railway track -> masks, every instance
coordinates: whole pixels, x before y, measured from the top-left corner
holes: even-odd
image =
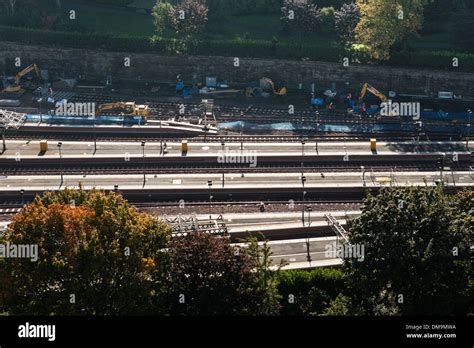
[[[127,166],[82,166],[72,167],[64,166],[61,168],[57,165],[41,167],[34,167],[28,168],[14,167],[4,168],[0,172],[3,176],[24,175],[58,175],[62,172],[64,174],[97,175],[106,174],[110,175],[131,174],[140,174],[144,173],[148,175],[173,174],[177,173],[188,174],[225,173],[223,174],[236,173],[299,173],[303,171],[306,173],[349,172],[360,171],[360,164],[355,163],[350,165],[322,165],[314,166],[308,165],[302,166],[277,166],[279,165],[260,167],[225,167],[221,165],[212,167],[204,166],[175,166],[171,167],[151,166],[143,166],[138,164]],[[397,166],[393,165],[381,164],[365,165],[367,170],[382,171],[419,171],[419,172],[440,170],[438,165],[426,163],[417,163],[419,164]],[[470,170],[469,165],[461,163],[451,165],[452,170],[457,171]]]
[[[137,140],[144,140],[154,142],[166,141],[171,142],[179,141],[183,138],[187,138],[189,143],[202,142],[233,142],[254,143],[277,142],[301,142],[302,138],[308,141],[328,142],[355,141],[367,141],[373,138],[386,141],[415,141],[417,135],[405,132],[377,133],[326,133],[302,132],[297,135],[251,135],[247,134],[243,135],[232,134],[212,135],[201,136],[197,135],[189,136],[178,135],[161,137],[156,135],[136,132],[131,132],[127,134],[121,133],[112,133],[102,134],[98,132],[95,137],[90,131],[86,134],[82,133],[64,133],[59,129],[54,132],[49,131],[45,132],[40,131],[23,133],[20,131],[13,134],[7,134],[7,140],[29,140],[42,139],[64,141],[92,141],[95,139],[101,142],[115,142]],[[420,140],[443,141],[460,141],[466,138],[458,134],[448,135],[430,134],[429,137],[421,137]]]
[[[131,204],[139,210],[146,212],[155,212],[159,211],[166,214],[181,214],[186,215],[191,211],[194,213],[208,213],[211,209],[214,214],[222,212],[223,207],[227,213],[250,212],[256,212],[260,211],[262,201],[241,201],[237,202],[219,201],[212,202],[211,207],[208,201],[191,201],[185,203],[185,209],[180,207],[180,202],[136,202]],[[342,211],[357,210],[363,207],[362,201],[329,201],[325,202],[313,201],[305,201],[305,205],[313,207],[313,211]],[[303,202],[299,201],[293,201],[294,206],[289,207],[289,202],[285,201],[272,201],[268,202],[264,202],[265,212],[278,212],[299,211]],[[27,202],[22,203],[19,201],[8,202],[0,203],[0,216],[10,216],[20,212],[22,208]]]
[[[388,124],[398,123],[409,124],[417,124],[411,119],[405,120],[401,118],[382,118],[370,115],[352,114],[342,111],[315,110],[304,106],[302,107],[295,105],[294,112],[290,114],[288,109],[265,106],[214,104],[214,113],[217,122],[244,121],[263,123],[291,122],[312,123],[331,123],[348,124],[369,125],[382,122]],[[154,102],[148,103],[150,108],[149,120],[168,120],[171,118],[188,118],[201,115],[201,109],[199,104],[181,101],[179,102]],[[98,104],[117,101],[117,97],[81,94],[76,96],[72,101],[90,102],[94,102]],[[468,120],[458,121],[452,121],[427,119],[422,122],[429,125],[468,125]]]
[[[384,185],[380,186],[376,185],[368,187],[358,185],[353,187],[329,186],[305,187],[303,192],[302,188],[276,186],[263,189],[259,187],[245,187],[233,188],[216,186],[212,188],[195,188],[184,190],[178,190],[172,187],[164,188],[151,188],[143,187],[123,188],[119,185],[115,188],[108,185],[107,191],[115,190],[132,204],[139,203],[150,203],[157,207],[161,203],[171,203],[178,204],[183,201],[187,204],[193,202],[208,202],[208,207],[218,202],[222,202],[221,209],[232,202],[262,202],[266,204],[276,201],[282,201],[290,203],[306,202],[333,203],[337,202],[352,203],[362,203],[368,192],[376,194],[388,186]],[[11,188],[7,190],[3,190],[0,196],[0,203],[5,205],[14,202],[32,202],[37,195],[42,195],[45,189],[39,188],[29,188],[23,191],[19,187]],[[451,194],[465,189],[465,185],[455,185],[451,184],[444,187],[446,193]],[[61,185],[47,189],[52,190],[61,189]],[[188,208],[181,211],[187,212]]]

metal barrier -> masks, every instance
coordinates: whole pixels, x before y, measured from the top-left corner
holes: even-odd
[[[180,215],[176,217],[170,218],[166,217],[164,218],[167,223],[171,226],[172,232],[173,237],[182,236],[195,232],[201,232],[221,236],[228,236],[228,230],[223,218],[221,214],[217,219],[199,219],[194,215],[188,217],[184,217]]]
[[[327,219],[328,224],[338,237],[341,237],[344,241],[345,242],[349,244],[349,240],[347,232],[337,220],[337,219],[330,214],[324,214],[326,221]]]
[[[10,129],[17,129],[21,127],[25,123],[26,119],[26,114],[22,113],[13,112],[8,110],[0,109],[0,125],[2,141],[2,148],[3,146],[2,154],[6,149],[5,132]]]
[[[17,129],[23,125],[26,120],[26,114],[22,113],[13,112],[8,110],[0,109],[0,127],[4,129]]]

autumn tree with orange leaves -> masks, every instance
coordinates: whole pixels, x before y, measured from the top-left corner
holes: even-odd
[[[155,314],[159,306],[159,281],[156,277],[162,260],[166,257],[163,251],[170,237],[170,230],[162,221],[147,214],[140,213],[119,195],[96,190],[88,191],[67,189],[58,193],[47,193],[37,198],[14,217],[6,232],[0,239],[0,244],[32,244],[38,246],[38,260],[7,258],[0,260],[0,312],[4,311],[10,314],[61,315],[95,315],[149,314],[153,310]]]

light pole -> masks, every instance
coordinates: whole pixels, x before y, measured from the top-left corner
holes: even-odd
[[[243,122],[241,119],[240,124],[240,145],[241,155],[243,151],[243,134],[242,136],[243,132]]]
[[[311,214],[310,216],[312,209],[312,207],[311,206],[307,206],[306,208],[308,212],[308,225],[310,228],[311,224]]]
[[[363,166],[359,167],[361,168],[362,174],[362,178],[364,187],[366,186],[365,177],[365,167]]]
[[[208,129],[207,123],[205,120],[205,124],[203,128],[204,134],[204,142],[207,142],[207,132],[209,128]]]
[[[423,124],[422,121],[418,121],[417,124],[418,125],[417,130],[417,144],[419,147],[421,132],[422,132],[422,128]]]
[[[141,142],[142,150],[142,162],[143,180],[143,185],[144,187],[146,182],[145,165],[145,141],[143,141]]]
[[[438,159],[438,163],[440,170],[440,179],[442,183],[444,181],[443,174],[445,159],[445,155],[443,152],[443,156]]]
[[[221,149],[222,147],[221,153],[223,159],[224,157],[224,151],[225,143],[223,140],[221,143]],[[224,188],[224,184],[225,178],[224,170],[223,168],[222,177],[222,188]]]
[[[41,97],[37,99],[38,105],[39,105],[40,117],[40,123],[42,123],[42,99]],[[41,88],[40,86],[39,88]]]
[[[97,138],[96,134],[95,119],[95,113],[93,116],[93,129],[94,145],[94,154],[96,153],[97,149]]]
[[[472,112],[469,108],[468,112],[469,116],[468,117],[468,122],[467,126],[468,128],[468,132],[466,142],[466,147],[468,151],[469,149],[470,132],[471,122],[471,118]]]
[[[302,198],[302,224],[304,228],[305,226],[305,199],[306,191],[303,191]]]
[[[57,146],[59,150],[60,166],[61,183],[62,186],[63,183],[63,176],[62,159],[62,152],[61,150],[62,142],[59,142],[58,141]]]
[[[0,125],[2,132],[1,131],[2,135],[2,143],[3,147],[2,154],[6,151],[6,141],[5,137],[6,129],[6,124],[1,124],[3,125]]]
[[[311,257],[310,250],[310,246],[309,235],[307,235],[306,241],[307,257],[306,255],[307,260],[310,264],[311,265],[312,258]]]
[[[319,156],[318,142],[319,124],[319,112],[320,111],[316,110],[316,128],[314,134],[315,139],[316,143],[316,152]]]
[[[209,218],[212,219],[212,198],[213,198],[211,194],[212,182],[212,180],[208,180],[209,194]]]
[[[318,133],[318,131],[319,123],[316,123],[315,141],[315,149],[317,154],[319,155],[318,142],[318,137],[317,139]]]
[[[397,184],[396,183],[396,181],[395,170],[392,166],[391,171],[391,185]]]

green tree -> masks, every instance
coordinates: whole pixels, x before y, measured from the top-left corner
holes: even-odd
[[[335,27],[336,33],[339,39],[343,43],[353,43],[355,36],[355,29],[360,19],[359,11],[357,6],[353,3],[349,3],[343,5],[339,10],[335,11],[334,18],[335,16]]]
[[[95,190],[89,191],[67,189],[57,193],[48,192],[37,198],[14,217],[0,243],[6,245],[30,244],[38,246],[38,260],[6,258],[0,260],[0,296],[4,309],[11,314],[46,315],[58,314],[97,315],[145,314],[156,308],[157,285],[153,275],[166,257],[161,250],[167,245],[170,233],[169,228],[159,220],[149,215],[140,213],[119,195]]]
[[[474,230],[474,194],[471,190],[452,197],[443,193],[442,188],[413,187],[403,189],[397,188],[383,189],[376,197],[370,196],[366,199],[362,215],[348,224],[351,244],[364,246],[365,255],[362,262],[347,258],[344,265],[349,284],[351,301],[350,312],[362,314],[403,314],[407,315],[426,314],[463,314],[472,312],[472,255],[470,249],[472,243]]]
[[[170,21],[173,28],[175,29],[176,33],[182,36],[191,36],[200,32],[204,29],[208,20],[208,8],[202,0],[182,0],[170,9]]]
[[[379,60],[388,60],[390,57],[390,51],[395,44],[406,44],[407,40],[421,29],[423,21],[423,10],[428,0],[373,0],[369,1],[361,0],[357,0],[357,4],[360,14],[360,20],[355,29],[358,43],[364,46],[372,58]]]
[[[170,263],[168,268],[167,281],[169,313],[173,315],[260,315],[273,314],[277,312],[278,299],[275,295],[275,277],[268,268],[268,250],[262,250],[253,242],[249,250],[232,246],[227,238],[216,237],[205,233],[193,233],[173,240],[170,247]]]
[[[283,5],[284,5],[281,9],[282,15],[281,19],[284,30],[288,32],[294,32],[302,34],[306,34],[313,33],[320,30],[323,18],[320,10],[317,5],[315,5],[310,2],[305,2],[289,0],[284,0]]]
[[[152,15],[154,19],[155,26],[158,33],[162,33],[171,27],[170,14],[171,16],[172,5],[168,1],[164,0],[157,0],[152,10]]]
[[[351,303],[351,299],[346,296],[341,293],[336,298],[331,301],[330,302],[329,306],[324,310],[323,315],[330,316],[348,316],[352,314],[350,309]]]
[[[335,27],[335,11],[334,7],[323,7],[321,10],[321,30],[325,35],[330,36],[334,35]]]
[[[248,246],[248,252],[253,261],[252,285],[251,287],[253,296],[249,299],[249,303],[251,310],[250,314],[265,315],[273,315],[279,312],[281,296],[278,290],[279,275],[283,266],[288,263],[282,260],[279,265],[273,265],[271,248],[266,241],[262,242],[258,242],[257,238],[251,238],[247,240]]]

